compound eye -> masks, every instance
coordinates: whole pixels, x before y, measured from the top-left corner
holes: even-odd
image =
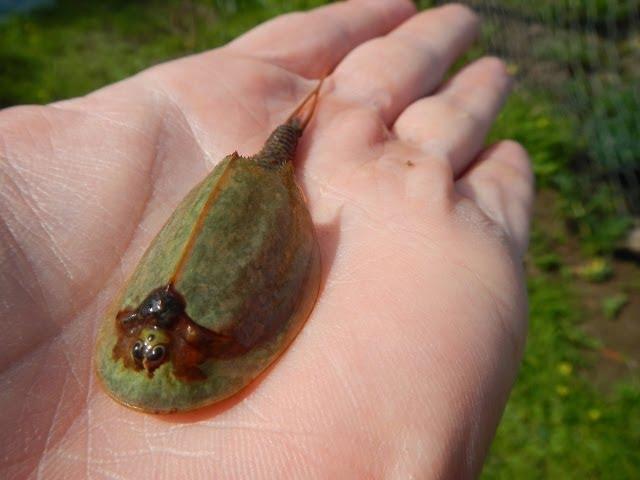
[[[166,351],[165,347],[161,345],[156,345],[147,355],[147,360],[152,362],[156,362],[161,360],[165,357]]]
[[[144,346],[142,342],[141,341],[137,341],[134,345],[132,349],[132,355],[134,359],[139,361],[143,360],[144,356]]]
[[[163,309],[163,303],[161,299],[156,297],[151,297],[141,306],[140,310],[140,314],[144,317],[152,315],[162,311]]]

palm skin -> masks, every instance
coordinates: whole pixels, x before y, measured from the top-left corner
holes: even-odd
[[[480,59],[439,88],[443,73],[474,37],[478,22],[468,10],[454,5],[415,15],[409,3],[399,1],[349,2],[265,24],[226,47],[159,66],[85,97],[46,106],[13,108],[0,113],[1,190],[0,315],[6,344],[1,352],[2,478],[471,478],[478,473],[516,373],[525,337],[526,307],[521,259],[526,243],[532,188],[526,153],[509,141],[482,151],[482,141],[509,87],[504,68],[496,59]],[[335,69],[324,85],[316,116],[307,129],[296,158],[296,169],[318,231],[323,259],[323,288],[307,325],[279,361],[245,391],[224,403],[192,413],[161,417],[133,412],[111,401],[96,383],[91,360],[94,336],[101,317],[149,243],[182,197],[228,152],[255,153],[273,128],[283,121],[323,73]]]

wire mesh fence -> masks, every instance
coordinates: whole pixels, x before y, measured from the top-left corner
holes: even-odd
[[[594,191],[599,186],[609,187],[609,199],[619,210],[640,216],[640,0],[544,0],[537,2],[522,0],[470,0],[465,2],[483,16],[485,27],[482,41],[489,52],[505,58],[520,81],[526,88],[542,91],[552,99],[556,107],[574,122],[578,155],[572,161],[572,166],[584,192]]]

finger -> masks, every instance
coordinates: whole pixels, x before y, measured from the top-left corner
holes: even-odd
[[[332,70],[349,51],[366,40],[385,34],[416,12],[411,2],[404,0],[370,0],[342,2],[318,8],[307,13],[293,13],[280,16],[252,30],[227,46],[231,49],[249,55],[262,58],[271,63],[279,65],[293,72],[309,77],[318,77]]]
[[[448,5],[426,11],[413,17],[386,36],[369,41],[353,50],[337,68],[334,76],[336,84],[335,93],[351,101],[373,107],[378,110],[387,124],[391,124],[395,118],[407,105],[431,91],[439,84],[444,74],[457,57],[468,48],[478,33],[478,20],[474,13],[466,7],[459,5]]]
[[[398,118],[393,127],[395,134],[401,139],[417,146],[427,153],[442,158],[448,158],[455,176],[459,176],[482,148],[489,129],[502,106],[511,88],[511,79],[502,60],[490,57],[486,57],[472,63],[458,73],[438,91],[435,95],[418,100],[408,107]]]
[[[464,196],[472,200],[492,219],[503,228],[508,237],[512,239],[518,253],[522,255],[526,250],[528,242],[530,220],[534,191],[533,185],[534,180],[528,155],[521,145],[512,141],[502,141],[484,150],[473,165],[456,183],[456,190]]]

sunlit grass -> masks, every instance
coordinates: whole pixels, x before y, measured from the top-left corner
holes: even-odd
[[[597,391],[587,380],[590,364],[585,358],[585,352],[598,348],[598,343],[584,334],[580,327],[583,311],[579,303],[580,294],[567,285],[571,283],[561,274],[543,274],[529,278],[530,308],[530,331],[524,362],[515,388],[501,423],[482,477],[489,479],[632,479],[640,469],[640,457],[636,448],[640,443],[640,382],[632,380],[620,382],[611,394],[605,395]]]
[[[183,1],[159,0],[152,2],[134,2],[122,0],[107,0],[99,2],[78,2],[71,0],[58,0],[54,6],[8,20],[0,26],[0,107],[20,103],[45,103],[86,93],[106,84],[122,79],[156,63],[221,45],[260,22],[286,11],[305,9],[324,2],[311,0],[266,1],[252,0],[228,1]]]

